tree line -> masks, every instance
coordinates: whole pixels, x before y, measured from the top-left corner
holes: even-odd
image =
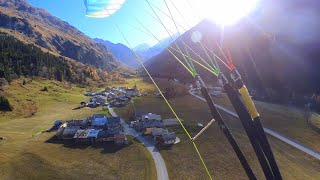
[[[38,47],[32,44],[26,44],[18,40],[12,36],[8,35],[4,33],[0,33],[0,78],[2,77],[9,81],[9,82],[22,76],[27,77],[36,77],[34,76],[43,77],[49,79],[54,79],[60,81],[68,81],[74,83],[87,84],[88,77],[94,81],[100,81],[105,82],[109,80],[117,80],[122,79],[115,74],[111,74],[96,68],[71,60],[67,60],[61,56],[56,56],[44,51]]]

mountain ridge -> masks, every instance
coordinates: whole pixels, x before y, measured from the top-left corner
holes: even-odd
[[[178,33],[175,34],[170,37],[167,37],[163,39],[159,42],[153,46],[146,46],[144,45],[145,43],[139,45],[134,48],[135,50],[134,51],[142,58],[144,62],[146,62],[154,56],[158,55],[159,54],[169,46],[172,42],[178,38]]]
[[[132,69],[139,68],[140,66],[140,64],[136,59],[135,53],[128,47],[125,45],[120,43],[116,43],[116,44],[109,41],[97,38],[94,38],[95,41],[106,46],[109,51],[114,55],[117,60],[126,66]]]
[[[319,90],[320,86],[314,83],[320,80],[320,73],[316,70],[320,65],[319,61],[316,60],[320,55],[317,50],[320,46],[320,41],[301,44],[294,43],[291,38],[281,35],[274,34],[270,36],[248,23],[241,23],[235,27],[224,29],[224,43],[228,46],[233,62],[242,75],[245,82],[250,88],[255,90],[260,93],[264,93],[271,94],[277,91],[277,96],[274,96],[276,100],[279,100],[300,94],[310,93],[311,94]],[[153,76],[157,76],[169,78],[177,78],[182,81],[194,81],[192,77],[172,56],[169,52],[165,51],[152,58],[145,64],[148,69]],[[191,39],[192,33],[197,31],[202,34],[202,42],[209,48],[213,50],[220,56],[218,47],[214,42],[220,42],[221,36],[220,29],[212,23],[207,21],[203,21],[187,32],[176,40],[179,47],[183,47],[181,39],[203,58],[208,60],[206,54],[202,51],[201,46],[195,44]],[[215,77],[199,66],[195,65],[198,72],[203,78],[209,80],[212,84],[216,81]],[[190,54],[195,60],[200,59],[193,53]],[[183,58],[180,54],[173,52],[181,60]],[[223,65],[219,66],[223,69]]]
[[[34,7],[25,0],[0,0],[0,31],[10,34],[26,43],[33,43],[42,48],[55,54],[67,57],[83,63],[92,65],[97,68],[101,68],[107,70],[111,70],[117,68],[119,64],[109,51],[103,46],[97,43],[70,24],[55,17],[43,9]]]

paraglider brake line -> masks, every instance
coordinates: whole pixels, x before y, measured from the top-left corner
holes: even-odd
[[[206,130],[213,124],[214,121],[215,123],[215,119],[213,119],[203,128],[202,128],[200,132],[198,132],[193,138],[192,137],[190,141],[192,142],[196,139]]]

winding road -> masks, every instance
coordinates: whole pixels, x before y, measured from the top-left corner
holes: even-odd
[[[168,174],[165,162],[160,153],[155,146],[155,144],[148,141],[138,132],[132,128],[122,119],[121,120],[121,124],[124,128],[125,135],[126,134],[133,136],[141,142],[148,150],[152,156],[154,161],[157,173],[157,179],[160,180],[169,180]],[[112,108],[108,107],[108,109],[110,113],[111,116],[117,117],[117,115]]]
[[[268,134],[290,145],[302,151],[319,160],[320,160],[320,153],[312,149],[290,139],[278,133],[273,130],[266,128],[264,128],[264,131]],[[224,111],[229,114],[237,118],[238,118],[238,115],[234,112],[229,110],[222,106],[218,105],[216,105],[217,108]],[[206,100],[202,97],[194,93],[194,89],[192,89],[188,91],[194,97],[206,102]]]

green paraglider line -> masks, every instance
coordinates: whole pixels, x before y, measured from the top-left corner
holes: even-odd
[[[156,6],[150,2],[149,3],[155,8],[156,8],[162,13],[170,19],[172,20],[184,30],[186,31],[186,29],[181,25],[174,21],[174,19],[160,9]],[[203,57],[202,59],[200,55],[201,60],[209,66],[212,70],[216,72],[215,74],[219,74],[220,71],[219,66],[215,65],[214,64],[212,68],[207,62],[203,60]],[[156,18],[145,9],[141,6],[140,7],[145,10],[144,11],[148,13],[150,16],[161,24],[162,22],[158,21],[160,20]],[[208,49],[200,40],[199,43],[201,46],[206,48],[207,49]],[[187,49],[185,49],[188,55],[186,56],[187,55],[183,55],[188,58],[191,58],[188,53]],[[204,48],[203,51],[207,54],[206,50]],[[199,57],[199,55],[195,52],[193,51],[195,54],[196,55]],[[210,52],[216,56],[212,51]],[[179,52],[177,53],[184,54],[180,52]],[[192,69],[192,71],[196,73],[196,71],[193,71]],[[189,27],[191,28],[190,25]],[[211,58],[210,60],[212,61]],[[170,34],[169,35],[170,37]],[[215,61],[216,63],[216,60]]]
[[[203,95],[204,97],[205,95],[209,108],[210,106],[211,112],[212,116],[213,114],[214,119],[218,119],[221,129],[222,130],[232,146],[245,170],[250,180],[251,179],[256,179],[256,178],[249,164],[248,163],[239,147],[230,131],[227,126],[224,122],[221,116],[217,110],[212,99],[207,97],[211,97],[206,89],[205,85],[201,79],[199,75],[195,76],[201,81],[202,81],[202,86],[201,91]],[[192,50],[193,52],[192,48],[188,47]],[[173,21],[175,20],[173,19],[172,19]]]
[[[183,65],[184,68],[194,77],[195,77],[196,72],[192,72],[192,70],[188,69],[171,50],[170,52],[170,48],[171,49],[179,53],[179,51],[169,45],[167,49],[180,64]],[[199,62],[195,60],[189,56],[182,53],[180,54],[185,57],[188,58],[195,63],[196,63],[210,72],[216,76],[218,76],[218,73],[215,71],[207,67]],[[158,43],[162,44],[162,42],[149,30],[138,20],[137,20],[142,27],[147,31],[148,31],[148,33],[136,27],[132,26],[133,27],[146,34],[152,37],[158,41]],[[149,33],[151,34],[148,34]]]
[[[146,1],[153,12],[164,28],[170,37],[171,39],[172,40],[179,51],[181,53],[182,53],[181,49],[179,47],[173,39],[168,30],[168,29],[163,23],[160,18],[155,11],[151,5],[148,0],[144,0]],[[183,58],[190,68],[191,70],[192,68],[195,73],[197,71],[192,67],[187,59],[183,56]]]
[[[261,165],[264,171],[267,178],[268,179],[273,178],[271,174],[270,176],[270,167],[268,167],[268,162],[267,164],[265,158],[262,157],[263,153],[262,154],[260,149],[259,149],[257,144],[251,140],[252,136],[247,132],[247,133],[256,152]],[[226,57],[226,56],[219,45],[217,44],[223,55],[228,63],[228,64],[229,65],[225,64],[228,68],[229,70],[233,70],[234,68],[234,66],[232,62],[231,57],[229,50],[228,49],[228,53],[229,57]],[[228,86],[224,86],[226,90],[228,90],[228,95],[234,106],[235,106],[236,102],[241,102],[236,98],[232,98],[231,94],[230,93],[231,89],[229,87],[229,91],[227,87]],[[278,170],[278,168],[276,165],[276,163],[273,163],[272,161],[270,162],[271,166],[275,164],[276,168],[272,168]],[[166,5],[169,11],[173,21],[175,22],[172,16],[169,8],[167,4]],[[279,173],[277,174],[279,174],[277,179],[281,178],[281,174]],[[274,162],[274,158],[272,152],[271,150],[272,159]],[[263,129],[261,124],[259,125],[260,129]],[[246,127],[245,123],[244,122],[246,121],[242,121],[244,126]],[[267,143],[267,140],[264,133],[263,133],[265,138],[263,140],[265,139]],[[241,111],[238,111],[237,111],[239,115],[240,116]],[[270,152],[268,150],[267,152],[269,152],[269,156],[270,156]],[[248,127],[244,129],[248,130]],[[239,110],[239,108],[235,108],[237,109]],[[166,1],[164,0],[165,2],[166,4]],[[205,93],[202,94],[205,95]],[[190,49],[193,51],[191,48]],[[248,175],[250,178],[249,174]],[[238,105],[240,105],[239,103]],[[243,120],[242,118],[241,120]],[[259,120],[258,122],[260,122]],[[269,145],[268,147],[270,147]],[[268,153],[267,154],[268,157]],[[208,102],[208,99],[207,100]],[[275,174],[276,176],[276,173]]]
[[[178,116],[171,105],[163,94],[159,87],[158,86],[145,66],[138,55],[134,52],[135,55],[137,60],[142,66],[157,89],[162,97],[165,101],[169,108],[177,119],[183,129],[191,141],[192,138],[187,130]],[[209,178],[212,180],[212,177],[208,169],[206,164],[203,159],[201,154],[197,147],[196,143],[194,142],[192,142],[193,145],[197,153],[197,154],[203,165]],[[113,18],[112,16],[111,18],[112,20],[117,29],[125,40],[131,50],[133,49],[126,37],[121,30]]]
[[[198,42],[201,46],[203,51],[204,51],[211,63],[213,67],[212,69],[216,69],[214,70],[219,73],[220,70],[217,64],[214,64],[211,58],[205,48],[206,47],[201,41],[200,39]],[[170,0],[171,3],[182,18],[185,22],[189,28],[190,29],[192,28],[186,20],[185,18],[177,7],[172,0]],[[167,7],[170,13],[170,11],[168,5],[166,4]],[[176,23],[176,22],[173,18],[172,16],[172,20]],[[185,31],[187,30],[183,28]],[[196,54],[198,53],[193,52]]]
[[[195,72],[193,75],[192,70],[188,69],[182,62],[170,49],[171,49],[177,52],[178,54],[179,52],[179,51],[169,45],[167,48],[167,49],[174,58],[181,64],[182,64],[185,69],[189,71],[188,72],[194,77],[195,75]],[[181,55],[186,57],[187,58],[188,58],[195,63],[196,63],[213,74],[216,76],[218,76],[218,73],[217,73],[204,65],[199,62],[195,60],[189,56],[182,53]],[[136,27],[132,26],[133,27],[138,30],[152,37],[158,41],[158,43],[159,43],[163,45],[161,41],[151,32],[142,24],[141,23],[141,22],[137,20],[141,25],[145,29],[150,33],[147,33],[144,31]]]
[[[225,83],[224,87],[244,126],[253,147],[257,155],[259,160],[267,179],[282,179],[279,171],[277,175],[276,170],[272,169],[274,171],[270,173],[270,167],[263,154],[261,154],[261,149],[265,149],[270,148],[270,151],[265,151],[266,156],[269,156],[271,151],[272,158],[274,159],[270,145],[267,148],[266,144],[256,144],[260,141],[264,141],[268,142],[264,134],[258,134],[258,139],[253,139],[253,132],[250,123],[246,120],[250,119],[248,117],[249,112],[245,109],[244,105],[240,100],[231,86],[229,88],[229,83]],[[228,64],[227,64],[204,45],[204,46],[200,43],[201,46],[204,50],[207,56],[210,60],[213,66],[212,68],[202,57],[198,55],[200,59],[206,63],[210,68],[207,67],[191,58],[186,48],[187,56],[183,54],[181,50],[174,40],[175,45],[179,50],[173,49],[182,55],[189,68],[181,62],[177,56],[169,50],[170,46],[169,45],[168,50],[179,63],[184,66],[193,77],[199,77],[194,67],[193,62],[197,63],[198,65],[212,73],[216,76],[218,76],[220,72],[219,65],[215,66],[210,57],[205,49],[206,47],[214,56],[214,60],[218,59],[230,70],[234,70],[234,67],[231,61],[231,57],[229,52],[229,57],[226,57],[221,47],[217,44],[219,48],[226,60]],[[162,93],[160,89],[157,85],[137,54],[135,53],[136,58],[141,64],[167,104],[173,113],[179,121],[189,138],[192,138],[188,132],[167,100]],[[196,151],[207,172],[211,180],[212,178],[200,153],[195,143],[193,142]],[[146,0],[152,10],[166,30],[169,35],[171,39],[173,39],[168,30],[163,23],[157,14],[151,6],[148,0]],[[128,41],[112,17],[112,19],[118,30],[126,41],[130,48],[132,49]],[[212,108],[212,106],[210,106],[210,102],[213,103],[212,98],[211,101],[207,97],[209,92],[202,91],[203,96],[205,96],[207,100],[209,107]],[[171,18],[175,24],[175,26],[180,35],[177,25],[165,0],[164,1],[169,11]],[[255,179],[255,177],[249,165],[249,167],[253,176],[250,176],[246,168],[245,169],[250,179]],[[271,167],[276,165],[275,160],[274,163],[267,157],[268,159]],[[262,125],[258,123],[255,128],[259,128],[263,130]],[[187,47],[196,54],[193,49],[188,46],[183,42],[185,48]],[[260,122],[259,116],[257,116],[253,119],[258,120],[255,122]],[[242,164],[244,165],[239,156],[239,154],[237,154]],[[247,163],[241,151],[240,151],[246,163]],[[211,113],[215,116],[217,114]],[[105,10],[109,13],[107,9]],[[203,82],[203,87],[205,87]],[[234,93],[234,95],[231,94]]]
[[[188,71],[194,78],[195,76],[196,73],[193,70],[193,69],[190,70],[175,54],[167,48],[167,49],[172,56]],[[157,41],[158,39],[158,42],[162,44],[160,40],[155,37],[157,36],[155,36],[137,19],[137,22],[153,36],[151,37],[154,37]],[[178,52],[180,52],[174,48],[173,48],[169,46],[171,48]],[[140,30],[140,31],[145,33],[145,32],[137,28],[136,29]]]

